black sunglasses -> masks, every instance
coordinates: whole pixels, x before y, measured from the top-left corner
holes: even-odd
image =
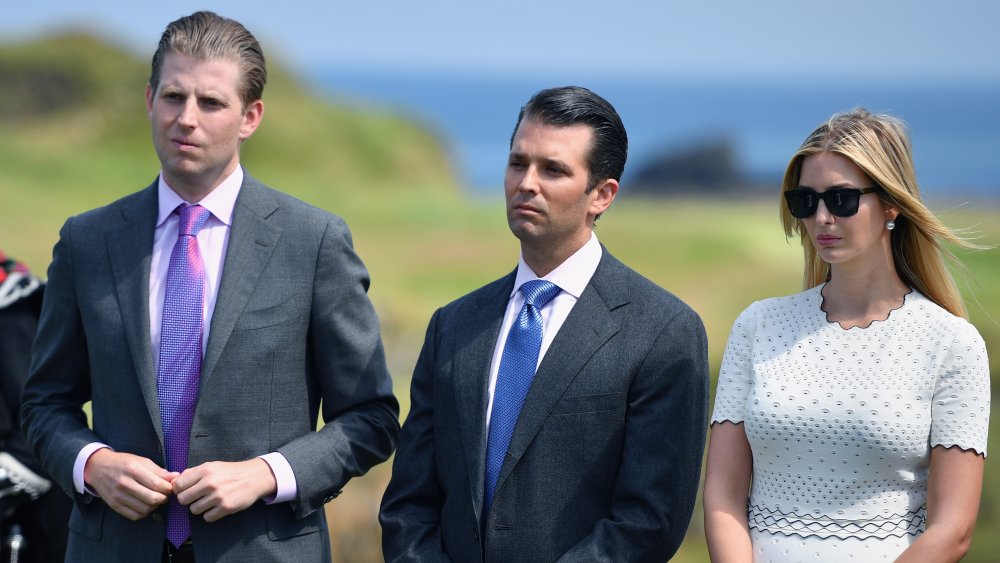
[[[838,217],[849,217],[854,215],[858,212],[861,195],[878,191],[880,187],[860,188],[843,188],[837,187],[822,192],[818,192],[810,188],[798,188],[786,191],[784,195],[790,214],[794,217],[801,219],[807,218],[816,213],[820,199],[824,202],[830,213]]]

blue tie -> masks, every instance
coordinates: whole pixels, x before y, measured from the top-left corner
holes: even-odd
[[[196,236],[211,214],[207,209],[198,205],[182,204],[179,208],[178,238],[171,254],[165,284],[157,380],[158,394],[168,470],[181,472],[187,467],[189,439],[197,397],[202,357],[202,343],[205,271]],[[190,536],[189,510],[178,503],[174,495],[168,499],[167,516],[167,539],[177,547]]]
[[[488,514],[494,498],[498,477],[521,409],[535,374],[543,335],[543,322],[539,310],[562,290],[549,281],[537,279],[524,283],[520,288],[525,302],[508,334],[498,371],[490,420],[486,455],[484,516]]]

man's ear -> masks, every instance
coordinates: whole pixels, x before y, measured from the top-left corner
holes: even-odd
[[[592,217],[596,218],[607,210],[615,197],[619,188],[619,184],[617,180],[609,178],[602,181],[591,190],[591,202],[588,214]]]
[[[147,112],[148,119],[152,119],[152,112],[153,100],[154,92],[151,85],[147,84],[145,91],[145,101]]]
[[[258,99],[250,103],[244,111],[243,120],[240,129],[240,141],[244,140],[252,135],[261,122],[264,111],[264,105],[262,100]]]

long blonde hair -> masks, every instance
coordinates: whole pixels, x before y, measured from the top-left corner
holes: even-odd
[[[930,212],[921,199],[914,169],[910,142],[905,125],[901,120],[886,114],[872,114],[861,108],[836,114],[809,135],[791,159],[784,175],[781,192],[798,188],[802,163],[806,157],[823,152],[839,154],[852,161],[882,189],[877,194],[884,205],[899,211],[891,237],[892,256],[897,273],[903,281],[954,315],[967,318],[964,302],[945,263],[944,256],[958,263],[957,258],[943,246],[944,241],[960,247],[977,249],[981,247],[963,238],[947,227]],[[804,287],[808,289],[829,280],[830,266],[821,259],[807,234],[803,221],[791,216],[781,197],[781,220],[787,238],[797,235],[801,238],[804,254]]]

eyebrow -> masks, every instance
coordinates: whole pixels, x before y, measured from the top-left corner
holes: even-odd
[[[539,159],[544,165],[551,166],[555,166],[566,169],[571,168],[567,162],[557,158],[551,157],[543,157]],[[531,160],[525,153],[514,151],[509,153],[508,162],[515,160]]]

